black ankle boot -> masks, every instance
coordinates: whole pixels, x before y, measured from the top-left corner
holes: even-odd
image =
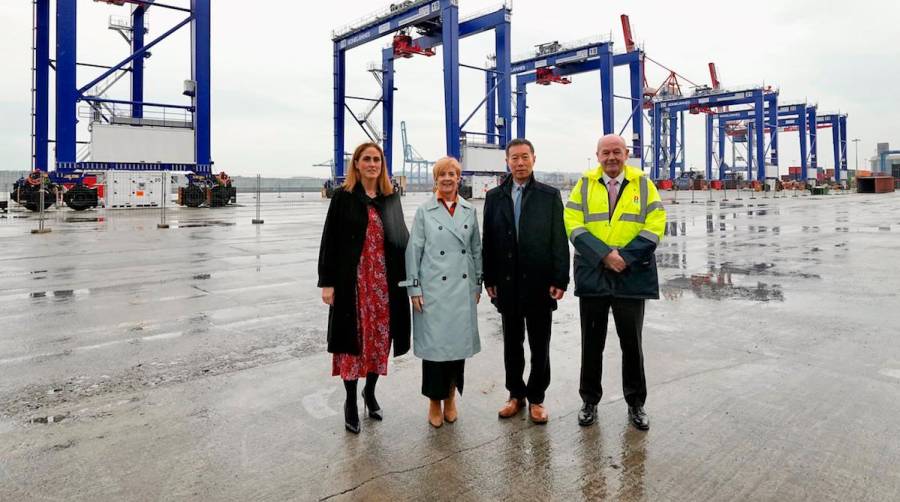
[[[374,389],[378,379],[378,375],[374,373],[371,373],[367,375],[366,383],[363,390],[362,395],[364,403],[364,409],[366,409],[369,417],[379,421],[383,419],[383,413],[381,408],[375,397]]]
[[[358,413],[358,409],[355,397],[357,380],[348,380],[344,382],[347,395],[344,406],[345,429],[350,432],[356,434],[360,433],[360,423]]]

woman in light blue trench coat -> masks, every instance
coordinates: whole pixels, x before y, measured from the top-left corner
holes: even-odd
[[[456,392],[463,393],[464,360],[481,351],[477,322],[477,309],[482,287],[482,268],[481,245],[476,210],[470,203],[458,195],[461,167],[456,159],[446,157],[436,162],[433,171],[436,189],[434,195],[417,209],[406,251],[407,288],[413,304],[413,343],[415,355],[423,360],[422,394],[430,399],[429,423],[438,428],[445,422],[454,423],[458,415],[455,399]]]

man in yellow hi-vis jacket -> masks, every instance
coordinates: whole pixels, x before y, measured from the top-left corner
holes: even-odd
[[[629,153],[624,140],[620,136],[606,135],[598,141],[597,156],[600,166],[586,173],[572,190],[564,212],[566,231],[575,248],[574,267],[575,296],[579,296],[582,340],[580,392],[584,405],[578,415],[579,425],[592,425],[596,417],[596,407],[602,396],[601,382],[603,353],[607,333],[608,313],[612,310],[623,356],[623,387],[629,418],[634,426],[642,430],[649,430],[649,419],[643,409],[647,394],[641,343],[645,299],[659,299],[659,286],[654,252],[664,233],[666,216],[659,194],[651,180],[639,169],[624,165]]]

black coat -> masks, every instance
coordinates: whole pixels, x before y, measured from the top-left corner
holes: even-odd
[[[380,194],[373,199],[369,199],[359,183],[351,193],[341,188],[335,192],[329,207],[322,236],[318,265],[319,276],[318,287],[335,287],[333,306],[329,307],[328,330],[328,352],[359,355],[360,351],[357,327],[357,303],[356,298],[357,270],[365,239],[368,222],[368,205],[373,204],[379,212],[385,231],[385,258],[389,295],[390,334],[395,357],[408,352],[410,345],[410,307],[406,289],[397,285],[405,279],[405,250],[409,236],[405,222],[399,194],[384,196]]]
[[[511,192],[513,182],[510,174],[503,183],[487,193],[484,210],[483,239],[483,274],[485,287],[497,287],[497,298],[491,300],[500,312],[511,312],[516,306],[520,309],[543,308],[556,309],[556,301],[551,298],[549,292],[550,285],[565,290],[569,282],[569,248],[563,221],[563,207],[559,190],[531,179],[524,190],[521,209],[519,235],[516,234],[513,204]]]

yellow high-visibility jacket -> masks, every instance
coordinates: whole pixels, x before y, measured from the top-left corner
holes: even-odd
[[[659,286],[654,252],[665,232],[666,215],[660,196],[653,182],[639,169],[625,165],[625,180],[619,190],[619,197],[612,215],[609,214],[608,192],[602,178],[604,168],[598,167],[586,173],[572,190],[564,212],[566,232],[575,249],[574,265],[575,296],[607,296],[625,298],[659,298]],[[601,260],[616,248],[628,266],[621,274],[605,268]]]

